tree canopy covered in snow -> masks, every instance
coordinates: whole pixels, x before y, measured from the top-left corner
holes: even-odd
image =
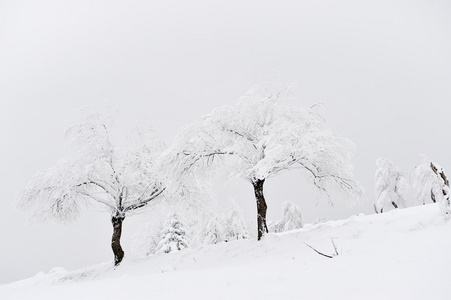
[[[172,147],[167,154],[175,172],[181,176],[194,173],[198,175],[203,174],[207,177],[211,175],[210,171],[220,168],[231,176],[237,176],[244,179],[253,185],[257,204],[258,239],[267,231],[266,212],[267,208],[263,193],[263,187],[265,180],[287,169],[301,169],[306,177],[318,190],[327,194],[333,190],[340,191],[344,199],[356,201],[364,197],[361,186],[353,180],[353,168],[350,160],[355,148],[349,140],[338,137],[329,129],[320,104],[309,108],[287,105],[282,102],[292,97],[290,88],[275,81],[256,86],[248,92],[233,106],[225,106],[215,110],[201,121],[184,127],[179,133]],[[227,160],[227,165],[223,164]]]
[[[18,205],[24,209],[30,209],[34,211],[34,218],[41,219],[54,219],[65,222],[75,220],[83,209],[94,206],[102,207],[111,215],[114,229],[112,244],[116,265],[122,260],[123,254],[120,242],[122,223],[125,217],[144,207],[163,193],[165,187],[155,168],[155,163],[164,148],[163,143],[158,140],[151,130],[138,129],[137,133],[141,137],[134,147],[122,151],[113,145],[111,138],[111,126],[107,119],[98,115],[93,115],[85,122],[67,129],[67,136],[75,151],[72,157],[58,162],[51,168],[35,175],[20,195]]]
[[[450,216],[451,214],[450,192],[449,181],[442,167],[441,167],[436,163],[424,158],[421,164],[413,168],[411,172],[411,180],[416,193],[417,200],[421,203],[425,204],[428,198],[435,203],[437,202],[445,215]]]
[[[406,206],[405,199],[405,195],[407,191],[408,185],[407,181],[404,176],[402,171],[390,161],[380,157],[376,162],[377,168],[375,175],[375,191],[376,201],[375,206],[376,212],[383,212],[387,208],[391,206],[395,208]]]

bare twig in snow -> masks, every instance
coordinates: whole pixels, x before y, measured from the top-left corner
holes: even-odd
[[[334,254],[330,255],[325,254],[319,251],[310,245],[306,243],[303,243],[307,246],[313,250],[317,253],[328,258],[332,258],[339,255],[337,248],[332,238],[331,237],[331,242],[332,242],[334,249],[335,254],[334,252]]]

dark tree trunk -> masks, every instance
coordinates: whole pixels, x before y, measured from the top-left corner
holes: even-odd
[[[120,241],[122,230],[122,224],[125,217],[119,216],[117,215],[112,217],[113,232],[111,245],[114,254],[115,266],[118,266],[121,262],[124,256],[124,252],[121,246]]]
[[[265,233],[268,233],[268,230],[266,220],[267,205],[264,197],[263,190],[263,185],[265,180],[261,180],[257,180],[253,182],[254,191],[257,205],[257,214],[258,236],[258,240],[260,240]]]
[[[398,206],[394,201],[393,202],[392,200],[392,204],[397,210]]]

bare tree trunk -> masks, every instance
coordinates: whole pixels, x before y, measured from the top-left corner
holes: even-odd
[[[267,205],[264,197],[263,190],[263,185],[265,180],[261,180],[257,180],[253,182],[254,190],[257,206],[257,214],[258,236],[258,240],[260,240],[265,233],[268,233],[268,230],[266,220]]]
[[[118,266],[121,262],[124,256],[124,252],[121,246],[120,241],[122,230],[122,224],[125,217],[119,216],[120,215],[116,215],[112,217],[113,232],[111,245],[114,254],[115,266]]]
[[[393,200],[391,204],[395,207],[393,208],[396,208],[397,210],[398,206]]]

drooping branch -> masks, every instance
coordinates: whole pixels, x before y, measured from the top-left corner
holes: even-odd
[[[340,176],[333,174],[325,174],[321,175],[316,173],[313,169],[298,161],[299,164],[303,166],[306,170],[310,172],[314,179],[318,179],[331,178],[337,183],[341,186],[349,190],[353,189],[355,185],[355,183],[352,179],[344,178]],[[316,170],[318,173],[318,167],[314,164],[312,162],[312,165]],[[317,187],[319,187],[316,181],[314,182]]]
[[[229,132],[233,134],[243,138],[250,142],[254,149],[257,149],[257,146],[255,144],[255,140],[252,138],[251,138],[249,133],[246,135],[239,132],[235,130],[226,128],[224,126],[223,130],[227,132]]]
[[[116,209],[108,202],[106,200],[96,196],[95,194],[91,192],[91,193],[86,192],[83,188],[83,186],[91,185],[91,184],[101,188],[106,194],[113,198],[115,197],[109,192],[107,190],[105,187],[98,183],[93,181],[88,181],[78,184],[74,187],[74,191],[78,193],[88,197],[100,203],[106,205],[113,213]]]
[[[116,208],[105,200],[91,193],[87,193],[86,191],[82,190],[75,190],[75,192],[83,195],[90,198],[95,201],[100,203],[106,206],[110,209],[111,212],[113,212],[117,209]]]
[[[271,176],[275,176],[276,175],[280,172],[284,170],[289,170],[292,165],[296,163],[296,160],[292,158],[288,158],[290,159],[282,160],[277,160],[274,162],[274,166],[271,170],[270,172]]]
[[[98,178],[96,178],[94,182],[94,180],[88,180],[94,184],[99,185],[99,188],[101,184],[102,186],[102,188],[108,193],[112,194],[116,193],[116,191],[117,189],[108,182],[104,180],[102,180]]]
[[[89,185],[91,184],[101,188],[105,193],[109,194],[109,193],[105,187],[99,183],[91,180],[89,181],[83,182],[79,184],[78,184],[74,187],[77,188]]]

